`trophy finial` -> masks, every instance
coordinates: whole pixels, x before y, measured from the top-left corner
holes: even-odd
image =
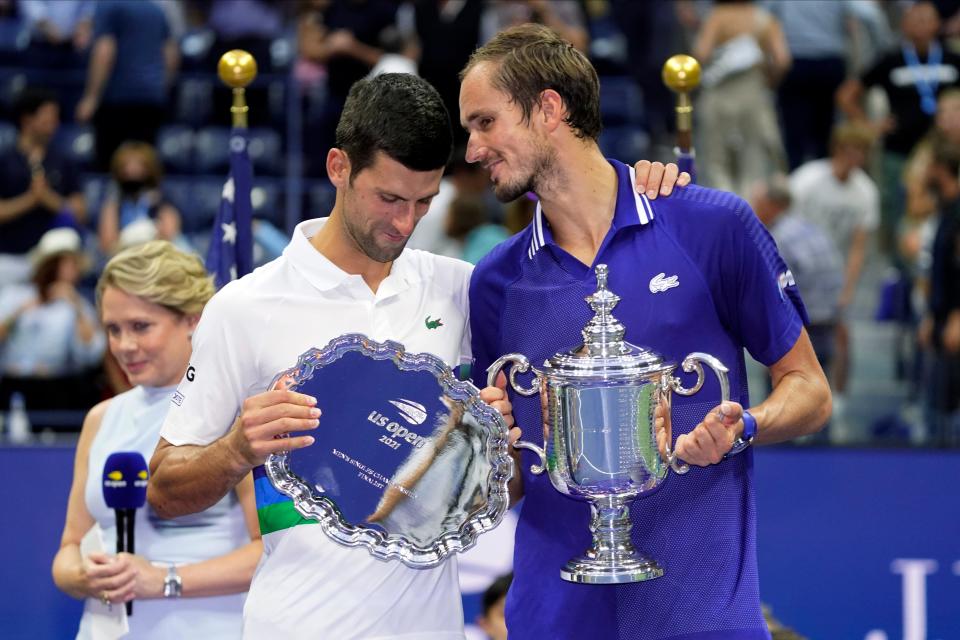
[[[223,82],[232,88],[244,88],[252,82],[257,74],[257,65],[253,56],[244,50],[234,49],[222,55],[218,64],[218,75]]]
[[[662,70],[662,78],[665,84],[673,91],[677,93],[685,93],[694,90],[700,83],[701,68],[699,62],[691,56],[683,54],[671,56],[664,64]]]
[[[597,280],[597,289],[595,293],[585,298],[593,310],[595,315],[582,331],[585,346],[590,355],[606,355],[622,353],[626,347],[623,339],[625,332],[625,327],[612,315],[612,311],[621,298],[607,288],[607,281],[609,274],[609,267],[605,264],[598,264],[595,269]]]

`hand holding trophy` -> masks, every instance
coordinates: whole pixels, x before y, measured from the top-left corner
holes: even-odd
[[[729,400],[728,369],[712,355],[691,352],[682,362],[683,371],[698,374],[695,386],[686,389],[673,373],[677,366],[651,351],[624,341],[625,327],[610,313],[620,298],[606,287],[608,267],[601,264],[596,267],[598,289],[586,299],[596,314],[582,331],[584,343],[571,351],[558,353],[544,363],[542,371],[534,369],[535,383],[526,389],[516,381],[516,375],[531,370],[529,360],[521,354],[503,355],[488,368],[488,385],[510,362],[509,383],[518,394],[529,396],[539,393],[544,411],[544,445],[520,441],[513,446],[536,452],[541,463],[530,468],[535,475],[546,470],[555,489],[566,495],[591,502],[593,548],[564,566],[560,576],[567,581],[592,584],[615,584],[641,581],[663,576],[663,570],[654,559],[639,554],[632,545],[629,505],[634,498],[649,493],[661,484],[671,468],[680,475],[690,470],[672,451],[670,408],[672,390],[684,396],[699,392],[704,382],[703,362],[713,369],[720,382],[722,401]],[[663,451],[657,446],[657,416],[663,417]]]

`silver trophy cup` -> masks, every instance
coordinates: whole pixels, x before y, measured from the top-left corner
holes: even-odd
[[[704,383],[703,362],[718,376],[723,402],[729,399],[728,369],[712,355],[691,352],[682,363],[683,371],[697,374],[695,386],[686,389],[679,378],[672,376],[677,366],[651,351],[624,341],[625,328],[610,312],[621,298],[606,288],[608,266],[596,266],[598,290],[586,299],[596,314],[583,330],[584,343],[571,351],[556,354],[544,363],[542,370],[533,369],[534,383],[527,389],[516,381],[517,374],[532,370],[528,359],[520,354],[503,355],[488,368],[488,385],[493,385],[500,370],[512,363],[508,378],[514,390],[525,397],[540,394],[544,420],[544,446],[519,440],[514,446],[536,452],[541,464],[531,466],[531,472],[538,475],[546,469],[553,486],[562,494],[590,502],[593,545],[583,556],[570,560],[561,570],[561,577],[570,582],[594,584],[616,584],[642,581],[663,576],[663,570],[655,560],[640,553],[632,545],[629,506],[633,499],[651,492],[663,482],[670,468],[682,475],[690,469],[673,454],[670,418],[671,391],[687,396],[698,392]],[[662,455],[656,436],[656,408],[662,407],[664,451]]]

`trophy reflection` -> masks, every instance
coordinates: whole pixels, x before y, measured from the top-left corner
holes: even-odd
[[[516,381],[516,375],[531,369],[528,359],[520,354],[503,355],[488,368],[488,384],[493,385],[500,370],[512,363],[508,381],[517,393],[527,396],[539,394],[544,418],[544,446],[519,440],[514,446],[536,452],[541,463],[530,467],[535,475],[546,470],[554,488],[565,495],[590,502],[593,545],[583,556],[570,560],[561,570],[561,577],[567,581],[592,584],[616,584],[642,581],[663,576],[663,568],[653,559],[636,551],[631,540],[630,502],[660,486],[671,468],[681,475],[689,470],[672,451],[670,412],[671,392],[689,396],[700,390],[704,381],[703,362],[719,377],[722,400],[729,400],[728,369],[710,354],[690,353],[681,364],[685,372],[698,374],[695,386],[686,389],[673,373],[677,366],[651,351],[624,341],[625,327],[610,313],[620,298],[607,288],[608,267],[600,264],[596,268],[598,289],[586,299],[596,315],[582,330],[583,344],[568,352],[557,353],[545,362],[541,370],[534,369],[535,383],[526,389]],[[657,416],[664,420],[660,431],[663,445],[658,446]]]

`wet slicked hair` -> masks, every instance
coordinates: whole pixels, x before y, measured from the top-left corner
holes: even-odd
[[[489,42],[475,51],[460,74],[461,81],[476,65],[488,61],[497,65],[492,81],[494,87],[507,95],[522,110],[524,122],[529,122],[533,108],[540,105],[541,91],[552,89],[561,96],[567,114],[564,120],[578,137],[597,140],[601,132],[601,124],[598,76],[590,61],[570,43],[545,26],[534,24],[526,24],[501,31]]]
[[[444,168],[450,159],[453,148],[453,138],[449,115],[439,94],[428,82],[412,74],[390,73],[358,81],[351,87],[336,130],[336,146],[347,154],[351,163],[351,182],[358,173],[372,165],[377,152],[381,151],[394,160],[415,171],[429,171]]]

